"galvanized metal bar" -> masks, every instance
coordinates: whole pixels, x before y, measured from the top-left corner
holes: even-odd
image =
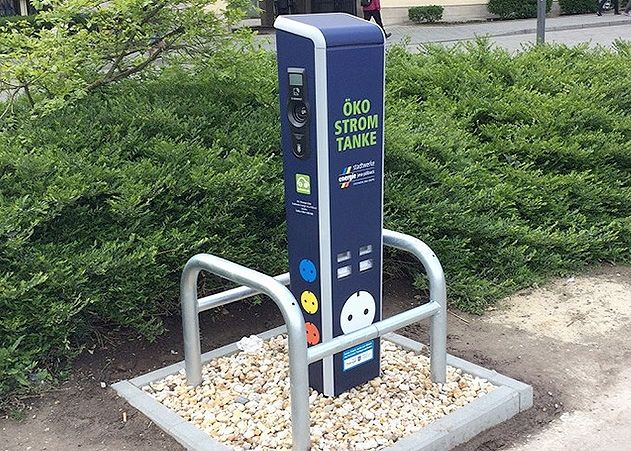
[[[401,328],[435,314],[440,311],[440,306],[434,302],[433,302],[405,311],[384,320],[371,324],[371,325],[350,333],[336,337],[329,341],[321,343],[308,349],[308,362],[312,363],[330,355],[332,355],[390,332]]]
[[[235,288],[211,295],[198,299],[198,311],[200,312],[228,304],[235,301],[242,300],[255,295],[261,294],[261,292],[251,287],[243,286]],[[290,276],[288,272],[272,277],[278,282],[286,286],[290,284]]]
[[[432,301],[428,303],[400,313],[391,317],[385,319],[373,324],[379,330],[379,337],[389,333],[426,318],[434,316],[440,312],[441,306],[437,303]]]
[[[367,341],[379,337],[379,330],[372,324],[356,331],[336,337],[329,341],[323,342],[309,348],[307,353],[308,357],[308,362],[311,363],[321,360],[326,357]]]
[[[430,355],[431,377],[435,383],[446,383],[446,350],[447,328],[447,306],[445,277],[442,267],[438,259],[430,247],[420,240],[401,233],[383,229],[383,240],[385,245],[412,253],[422,264],[425,269],[429,284],[430,300],[438,304],[441,308],[431,316],[430,327]]]
[[[281,283],[269,276],[221,258],[206,254],[198,254],[190,259],[185,266],[180,283],[182,311],[186,376],[189,384],[196,386],[200,384],[202,379],[201,353],[200,349],[197,292],[197,278],[200,271],[204,270],[230,280],[250,287],[270,297],[280,309],[287,328],[288,340],[291,414],[293,449],[303,451],[310,449],[309,391],[308,378],[307,347],[305,325],[303,315],[292,293]]]
[[[429,282],[430,299],[429,303],[401,313],[349,334],[341,336],[308,349],[303,315],[293,295],[284,285],[289,283],[289,275],[285,273],[274,278],[218,257],[206,254],[195,255],[186,263],[181,280],[181,294],[186,374],[189,384],[200,385],[202,372],[199,330],[199,312],[258,294],[265,294],[272,298],[280,309],[287,327],[289,342],[289,354],[293,449],[306,450],[310,448],[309,427],[309,409],[308,364],[408,325],[431,316],[430,331],[430,349],[431,375],[434,382],[444,383],[446,379],[446,287],[443,270],[436,256],[425,243],[407,235],[383,229],[383,244],[413,253],[424,266]],[[197,277],[204,270],[245,285],[197,300]]]
[[[198,386],[202,381],[201,346],[199,328],[199,314],[197,298],[197,281],[199,273],[203,267],[198,262],[197,255],[188,261],[183,271],[180,281],[180,300],[182,313],[183,342],[185,361],[185,370],[188,384],[194,386]]]

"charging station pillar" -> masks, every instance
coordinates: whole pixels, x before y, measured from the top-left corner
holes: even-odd
[[[300,302],[305,319],[308,345],[312,346],[369,325],[381,319],[382,276],[384,63],[384,34],[377,25],[347,14],[282,15],[275,21],[278,62],[280,109],[291,291]],[[310,386],[325,395],[335,396],[380,374],[380,354],[379,339],[373,339],[315,363],[309,366]]]

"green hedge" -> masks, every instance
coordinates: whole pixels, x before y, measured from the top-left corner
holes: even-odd
[[[565,15],[580,14],[595,13],[597,10],[597,2],[594,0],[559,0],[559,4],[561,13]],[[625,0],[621,0],[621,2],[623,5]]]
[[[37,19],[35,15],[23,16],[20,15],[16,16],[0,16],[0,27],[11,23],[22,22],[26,24],[34,25]]]
[[[178,278],[185,261],[196,252],[211,252],[272,274],[286,271],[283,195],[274,56],[263,53],[228,51],[213,55],[205,66],[190,71],[166,70],[157,78],[146,81],[129,80],[48,118],[21,118],[6,126],[0,136],[0,395],[27,389],[59,367],[97,331],[131,327],[150,338],[161,332],[160,315],[178,311]],[[564,273],[598,261],[631,261],[631,49],[623,46],[617,51],[545,46],[513,56],[482,43],[451,49],[429,47],[414,55],[397,46],[388,54],[386,136],[386,227],[422,238],[435,250],[445,268],[451,302],[470,311],[480,311],[490,301],[553,274]],[[204,289],[219,289],[219,281],[208,277]],[[388,271],[407,267],[400,259],[398,265],[389,264]]]
[[[408,15],[410,20],[416,23],[421,23],[425,22],[429,23],[433,23],[441,20],[443,13],[444,9],[442,6],[434,5],[427,6],[418,6],[410,7],[408,11]]]
[[[537,17],[537,0],[489,0],[488,7],[489,12],[498,16],[503,20],[514,19],[520,19]],[[550,12],[552,4],[552,0],[547,0],[546,12]]]
[[[102,95],[95,95],[65,112],[34,120],[24,118],[0,135],[0,268],[0,358],[0,376],[19,367],[23,377],[0,377],[0,393],[17,388],[26,381],[33,361],[54,363],[79,347],[95,328],[131,327],[151,338],[162,331],[159,315],[176,310],[179,273],[188,258],[199,251],[212,252],[271,273],[286,271],[281,176],[278,153],[278,128],[273,55],[240,53],[215,54],[209,66],[193,76],[175,70],[145,83],[129,81]],[[214,279],[208,286],[218,286]]]

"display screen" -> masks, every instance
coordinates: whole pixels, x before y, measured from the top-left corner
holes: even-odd
[[[289,81],[290,85],[295,86],[301,86],[303,85],[302,74],[294,73],[290,73],[289,76]]]

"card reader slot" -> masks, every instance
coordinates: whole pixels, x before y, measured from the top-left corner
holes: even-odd
[[[373,259],[366,259],[368,260],[363,260],[359,262],[359,271],[362,272],[372,269],[373,265]]]
[[[346,265],[348,266],[344,266],[337,269],[337,277],[338,279],[342,279],[347,277],[351,275],[352,271],[351,265]]]
[[[347,251],[342,252],[337,254],[337,263],[341,263],[343,262],[351,259],[351,252],[347,250]]]
[[[368,245],[361,246],[359,249],[359,256],[363,256],[371,253],[373,249],[372,245],[368,244]]]

